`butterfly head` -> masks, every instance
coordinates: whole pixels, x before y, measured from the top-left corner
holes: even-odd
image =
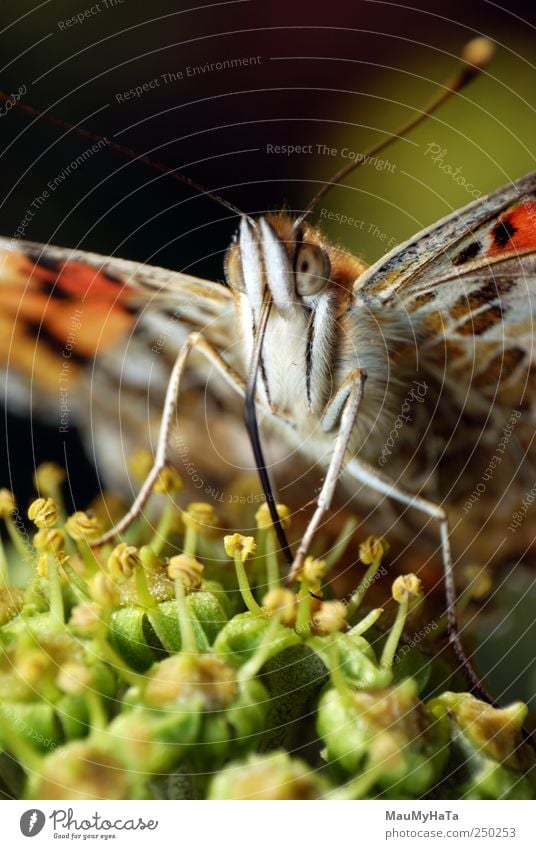
[[[258,318],[263,303],[268,297],[278,316],[291,321],[299,315],[311,313],[327,298],[338,303],[344,310],[351,295],[353,284],[364,268],[359,261],[328,243],[318,230],[304,223],[297,225],[291,217],[283,213],[266,215],[255,220],[243,216],[237,236],[227,253],[225,263],[226,279],[233,292],[246,297],[254,314]]]
[[[254,220],[242,217],[236,241],[229,248],[226,259],[227,281],[235,297],[241,331],[241,351],[245,370],[251,377],[250,390],[254,391],[256,376],[261,373],[260,389],[270,404],[291,417],[301,408],[316,415],[328,399],[343,320],[353,297],[353,285],[363,269],[360,261],[333,246],[323,238],[320,232],[304,222],[297,224],[290,216],[281,213],[268,215]]]

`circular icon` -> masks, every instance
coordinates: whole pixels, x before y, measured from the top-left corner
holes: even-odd
[[[33,837],[40,833],[44,826],[46,819],[45,815],[41,810],[35,809],[30,809],[23,813],[20,819],[20,829],[23,835],[27,837]]]

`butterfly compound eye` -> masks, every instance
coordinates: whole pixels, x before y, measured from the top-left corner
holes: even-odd
[[[327,285],[329,281],[331,268],[329,257],[323,248],[316,244],[306,242],[302,242],[298,248],[295,260],[295,273],[296,291],[301,296],[312,296],[320,293]]]
[[[239,244],[235,242],[229,249],[226,256],[224,265],[226,281],[231,288],[244,293],[246,290],[243,272],[242,262]]]

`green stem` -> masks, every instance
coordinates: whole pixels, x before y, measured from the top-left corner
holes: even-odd
[[[254,597],[251,590],[244,565],[242,561],[240,551],[235,551],[234,558],[235,568],[240,592],[248,610],[253,614],[258,615],[264,615],[262,608],[259,606]]]
[[[181,635],[181,647],[182,651],[194,655],[198,654],[198,650],[194,627],[193,626],[193,615],[190,611],[186,603],[186,597],[183,582],[181,578],[175,578],[175,593],[179,627]]]
[[[84,539],[82,540],[77,540],[76,545],[81,558],[90,576],[94,575],[101,567],[88,542]]]
[[[198,533],[196,528],[189,525],[187,525],[185,532],[183,547],[184,553],[194,557],[196,556],[197,548],[197,543]]]
[[[408,596],[405,595],[399,605],[396,617],[384,647],[379,665],[383,669],[391,670],[399,641],[403,631],[408,609]]]
[[[75,589],[76,594],[81,601],[86,601],[91,598],[89,591],[85,582],[76,572],[69,562],[66,559],[62,564],[62,568],[66,575],[69,582]]]
[[[270,617],[270,621],[261,641],[254,654],[244,665],[239,672],[239,677],[242,681],[253,678],[258,673],[269,657],[273,647],[273,641],[280,624],[280,612],[277,612]]]
[[[267,583],[269,590],[279,587],[280,576],[279,565],[277,555],[277,546],[275,534],[271,527],[266,531],[265,542],[266,570]]]
[[[165,506],[159,521],[154,535],[149,545],[155,554],[159,555],[162,551],[168,540],[175,518],[177,508],[172,501],[168,501]]]
[[[166,651],[171,655],[175,651],[169,640],[166,617],[160,609],[157,601],[152,594],[148,584],[147,575],[154,572],[160,568],[160,562],[152,549],[148,546],[143,546],[139,551],[142,566],[136,570],[136,582],[138,598],[141,606],[146,608],[150,613],[150,619],[156,634]]]
[[[2,540],[0,536],[0,589],[4,589],[9,587],[10,582],[9,575],[9,569],[4,546]]]
[[[380,560],[370,565],[355,591],[354,592],[351,597],[347,607],[347,617],[349,618],[357,611],[370,585],[372,579],[378,570],[380,564]]]
[[[380,763],[370,767],[363,773],[347,783],[327,794],[326,798],[330,800],[349,800],[364,799],[374,785],[381,774],[385,772],[384,764]]]
[[[350,517],[346,522],[334,543],[330,553],[325,557],[326,569],[326,573],[337,563],[344,553],[350,542],[354,532],[359,523],[354,517]]]
[[[352,691],[347,682],[342,670],[339,648],[335,637],[329,646],[330,673],[332,681],[344,705],[347,710],[352,710],[354,705],[352,697]]]
[[[307,636],[310,632],[311,618],[311,598],[308,586],[305,581],[303,581],[299,593],[299,597],[296,624],[296,630],[298,634]]]
[[[135,577],[137,596],[140,606],[144,607],[150,610],[154,609],[158,605],[149,588],[143,562],[135,570]]]
[[[47,561],[48,580],[49,602],[49,607],[52,618],[62,625],[66,624],[62,591],[56,558],[53,554],[47,554]]]
[[[12,721],[4,714],[1,721],[10,728],[10,733],[6,736],[8,740],[8,744],[6,747],[15,757],[24,769],[26,773],[34,773],[39,774],[42,766],[43,758],[24,737],[20,734],[15,722]]]
[[[93,690],[88,690],[86,695],[87,699],[91,729],[97,731],[102,731],[107,727],[108,719],[101,695]]]
[[[381,616],[383,613],[383,608],[378,608],[371,611],[358,623],[347,632],[347,637],[359,636],[366,632]]]
[[[5,522],[8,533],[13,544],[21,556],[27,560],[31,556],[33,557],[33,552],[28,543],[23,538],[13,520],[11,516],[5,517]]]
[[[63,527],[67,518],[62,490],[61,491],[61,487],[55,486],[50,488],[50,495],[57,505],[59,518],[59,524]]]

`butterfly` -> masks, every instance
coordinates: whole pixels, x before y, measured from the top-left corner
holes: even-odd
[[[257,421],[261,420],[282,442],[324,466],[325,474],[313,514],[292,561],[290,577],[294,579],[332,503],[339,480],[345,478],[360,498],[365,489],[419,511],[439,524],[447,594],[450,639],[461,661],[467,663],[456,628],[455,596],[446,505],[468,473],[474,455],[498,444],[513,415],[517,433],[496,463],[509,464],[508,453],[533,426],[535,408],[533,301],[536,290],[536,173],[530,174],[442,219],[394,249],[367,270],[361,260],[333,244],[307,218],[321,197],[347,169],[328,182],[302,215],[268,214],[254,219],[241,212],[238,231],[225,256],[225,284],[201,280],[185,274],[105,256],[10,239],[0,239],[0,357],[9,405],[20,410],[31,408],[59,417],[59,431],[75,423],[86,431],[94,458],[112,480],[120,475],[127,436],[154,425],[154,412],[161,412],[154,466],[126,516],[101,542],[121,532],[139,514],[163,466],[180,450],[182,401],[188,380],[203,386],[211,374],[223,401],[234,396],[245,399],[246,419],[257,463],[283,549],[290,550],[277,516]],[[472,75],[464,65],[458,88]],[[442,94],[426,114],[446,99]],[[481,685],[471,671],[474,688]]]

